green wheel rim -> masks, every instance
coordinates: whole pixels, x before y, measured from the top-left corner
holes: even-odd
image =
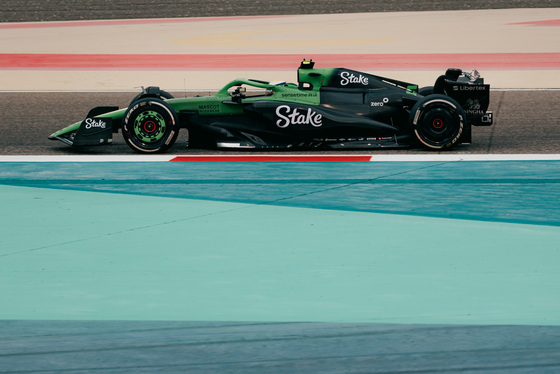
[[[158,111],[150,110],[146,110],[139,114],[134,121],[133,126],[133,133],[142,142],[151,144],[159,141],[164,138],[166,131],[166,123],[164,118]]]

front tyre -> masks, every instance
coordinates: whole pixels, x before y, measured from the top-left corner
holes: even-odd
[[[161,153],[165,152],[173,145],[177,138],[179,130],[177,115],[171,106],[161,99],[155,98],[145,98],[133,103],[128,109],[123,117],[122,130],[123,136],[128,145],[137,152],[142,153]]]
[[[419,142],[427,148],[440,150],[452,148],[458,141],[463,133],[465,117],[465,113],[459,104],[453,99],[444,95],[435,94],[424,98],[415,104],[411,111],[409,121],[410,127]]]
[[[150,97],[151,98],[158,98],[164,100],[172,99],[173,97],[171,94],[154,86],[150,86],[146,88],[142,90],[142,92],[134,97],[130,103],[129,106],[142,99]]]

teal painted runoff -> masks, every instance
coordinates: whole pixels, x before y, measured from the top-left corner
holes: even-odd
[[[88,171],[85,165],[54,165],[51,169],[30,164],[0,165],[0,301],[0,319],[240,321],[310,321],[400,323],[560,325],[560,245],[560,229],[556,223],[532,217],[536,211],[547,212],[535,191],[540,189],[546,198],[558,196],[558,166],[541,164],[548,173],[533,175],[529,166],[515,169],[501,166],[501,173],[486,171],[466,177],[445,172],[462,168],[458,164],[394,164],[392,175],[388,167],[373,163],[353,169],[354,165],[312,165],[305,171],[285,165],[184,164],[160,179],[182,181],[176,184],[153,183],[152,170],[127,183],[124,165],[113,166],[112,193],[91,191],[111,184],[95,183],[106,175],[80,179],[80,174]],[[423,214],[420,204],[393,212],[356,209],[356,202],[349,202],[350,209],[342,208],[346,188],[357,188],[360,183],[371,193],[371,200],[393,200],[399,206],[397,181],[406,175],[419,181],[413,189],[404,181],[401,198],[415,191],[433,191],[425,196],[409,198],[410,202],[428,200],[452,188],[458,202],[462,191],[471,187],[475,178],[480,183],[478,196],[496,208],[494,191],[501,182],[504,200],[509,189],[533,186],[515,200],[521,211],[526,200],[529,218],[477,220],[475,214],[463,219]],[[165,196],[165,187],[194,189],[202,184],[185,182],[189,180],[220,179],[224,197],[247,188],[255,195],[241,203],[216,196],[192,198],[175,190]],[[386,195],[381,185],[364,180],[390,179],[391,192]],[[341,195],[335,208],[332,203],[319,203],[321,196],[336,196],[335,191]],[[442,209],[457,203],[450,200],[437,200]],[[257,189],[251,173],[266,181]],[[244,183],[226,182],[229,172]],[[558,199],[548,201],[550,208],[558,210]],[[301,181],[294,189],[287,180]],[[154,185],[157,193],[143,193]],[[132,186],[140,180],[145,180],[144,186]],[[447,182],[438,182],[439,176],[446,176]],[[228,170],[215,176],[219,167]],[[277,197],[271,201],[271,191],[276,191]],[[327,182],[329,173],[336,183]],[[485,184],[492,193],[483,193]],[[307,186],[306,194],[297,195]],[[304,204],[305,196],[313,203]]]

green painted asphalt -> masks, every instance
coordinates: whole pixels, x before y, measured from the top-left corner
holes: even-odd
[[[50,320],[282,321],[466,324],[560,325],[560,228],[556,225],[515,223],[348,210],[197,199],[21,186],[0,184],[0,303],[0,319]],[[544,183],[543,189],[557,188],[557,184]]]

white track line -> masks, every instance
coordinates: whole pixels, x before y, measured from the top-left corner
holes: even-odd
[[[560,154],[454,154],[444,155],[440,154],[428,155],[424,154],[414,155],[382,155],[384,154],[374,155],[362,155],[360,156],[370,157],[370,162],[421,162],[432,161],[436,162],[479,161],[560,161]],[[90,156],[88,155],[79,156],[23,155],[7,155],[5,156],[0,156],[0,162],[15,162],[20,163],[29,162],[34,163],[57,162],[168,162],[177,157],[181,157],[181,155],[103,155]],[[208,158],[209,162],[214,157],[219,157],[221,158],[230,156],[236,158],[253,157],[257,154],[238,155],[183,155],[183,157],[187,157],[191,156]],[[334,155],[320,155],[323,157],[330,157],[359,156],[355,154],[338,154]],[[285,154],[279,155],[264,155],[260,154],[274,162],[274,157],[285,157]],[[310,155],[296,155],[301,158],[318,156],[309,154]]]

